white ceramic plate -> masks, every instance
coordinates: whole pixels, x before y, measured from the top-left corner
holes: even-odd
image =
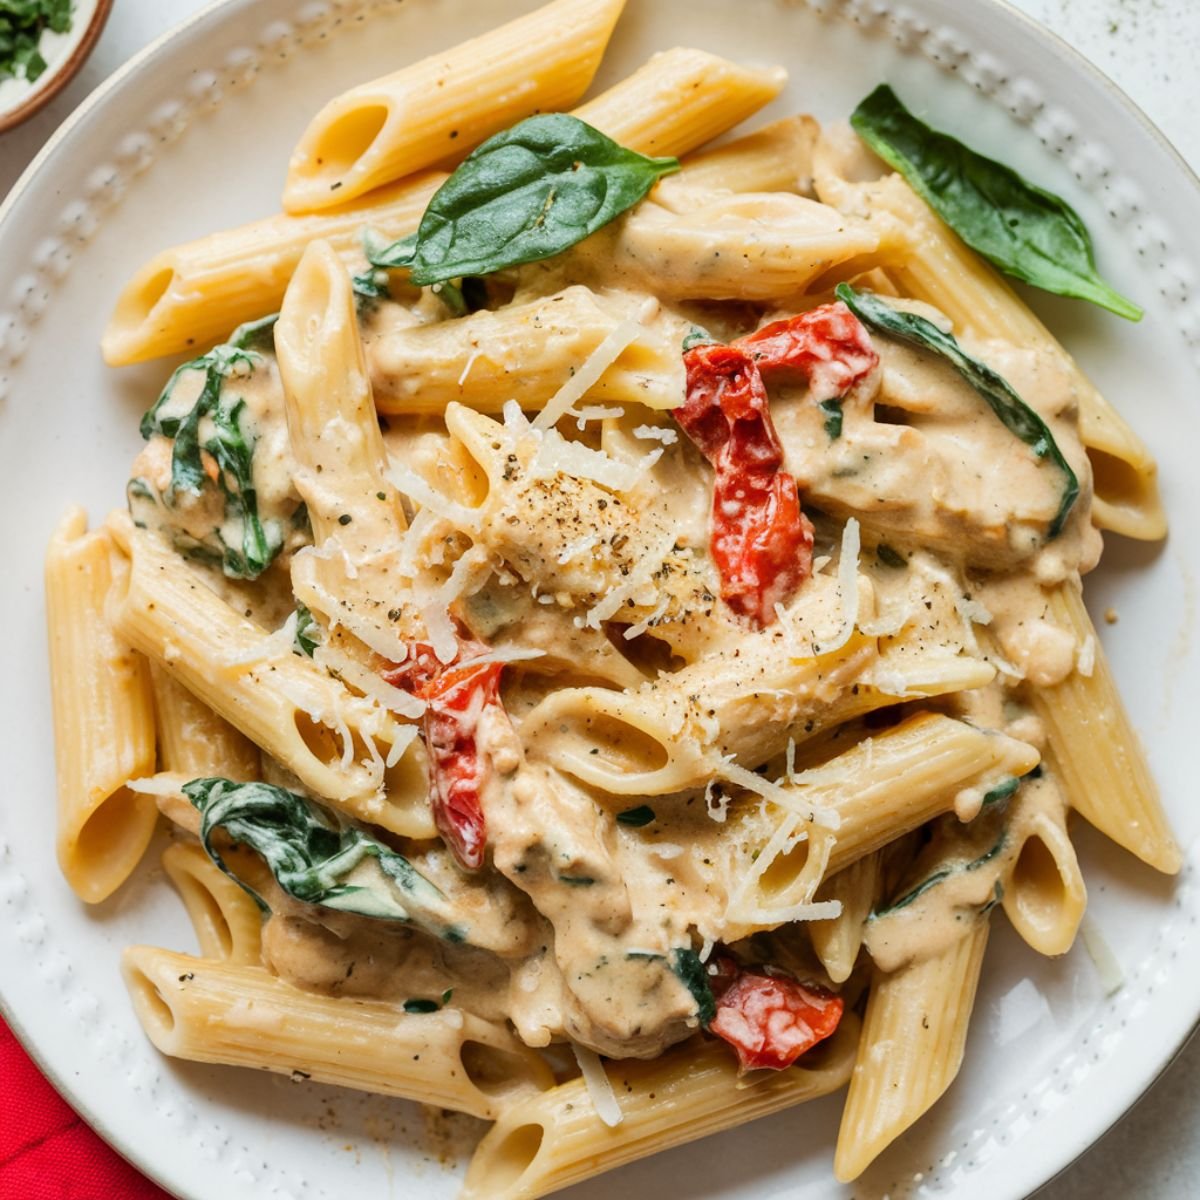
[[[109,903],[86,910],[61,881],[53,858],[53,766],[41,591],[42,546],[66,504],[80,500],[97,516],[121,501],[126,468],[140,445],[136,421],[164,376],[162,363],[110,373],[94,348],[118,288],[141,260],[160,247],[276,210],[288,150],[314,110],[338,90],[534,7],[534,0],[411,0],[380,3],[225,0],[140,56],[99,91],[52,141],[0,212],[0,546],[0,629],[5,653],[0,702],[7,756],[0,820],[0,974],[5,1012],[60,1087],[106,1137],[151,1175],[188,1200],[452,1197],[458,1183],[449,1150],[477,1128],[464,1119],[431,1124],[415,1106],[254,1073],[163,1061],[140,1034],[116,970],[120,948],[134,941],[194,950],[186,922],[152,862]],[[1112,542],[1088,592],[1094,611],[1115,607],[1121,622],[1103,635],[1184,847],[1200,833],[1192,715],[1200,710],[1200,652],[1192,635],[1200,550],[1195,373],[1200,361],[1200,190],[1180,161],[1113,87],[1035,25],[991,0],[809,0],[631,0],[598,83],[605,85],[658,49],[685,42],[747,60],[786,63],[793,83],[767,116],[805,109],[840,118],[878,81],[888,78],[916,108],[1072,200],[1097,236],[1103,273],[1148,310],[1138,327],[1075,303],[1039,298],[1036,306],[1158,453],[1173,531],[1165,548]],[[1200,973],[1190,969],[1199,907],[1193,853],[1179,881],[1165,881],[1085,830],[1080,842],[1095,919],[1125,971],[1125,986],[1110,998],[1081,946],[1059,962],[1037,959],[997,920],[962,1076],[943,1102],[851,1189],[830,1182],[838,1099],[786,1113],[579,1187],[578,1200],[659,1194],[712,1198],[946,1196],[1009,1200],[1029,1193],[1081,1152],[1138,1097],[1185,1039],[1200,1014]]]

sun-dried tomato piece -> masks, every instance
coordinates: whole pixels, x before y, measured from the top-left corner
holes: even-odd
[[[844,1010],[844,1002],[839,996],[815,984],[799,982],[784,975],[743,967],[728,956],[720,957],[710,978],[716,1002],[716,1015],[707,1028],[734,1047],[742,1069],[783,1069],[792,1065],[798,1057],[836,1031]]]
[[[461,640],[457,657],[451,664],[441,664],[428,644],[412,642],[408,659],[382,675],[389,684],[411,692],[425,701],[424,734],[429,763],[432,814],[440,834],[465,869],[475,870],[483,865],[486,843],[486,826],[481,797],[489,766],[479,749],[476,735],[478,723],[486,708],[503,708],[498,690],[503,666],[496,662],[473,665],[470,660],[487,652],[483,644]]]

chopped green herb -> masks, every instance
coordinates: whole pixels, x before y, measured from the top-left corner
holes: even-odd
[[[0,80],[11,77],[33,83],[45,72],[48,64],[40,49],[43,34],[47,32],[66,33],[72,26],[72,0],[0,0]]]
[[[313,636],[313,630],[319,630],[319,626],[310,610],[302,603],[297,603],[296,610],[297,617],[293,648],[299,654],[312,658],[316,648],[321,643],[319,638]]]
[[[1064,476],[1062,498],[1048,531],[1049,540],[1058,536],[1079,494],[1079,482],[1042,417],[1026,403],[997,372],[964,352],[952,335],[945,333],[924,317],[892,308],[874,293],[857,291],[842,282],[834,292],[865,324],[877,331],[935,353],[953,365],[967,382],[986,402],[1003,425],[1030,448],[1039,459],[1049,459]]]
[[[654,811],[649,805],[641,805],[617,813],[616,818],[618,823],[633,827],[642,827],[652,822],[657,818]]]
[[[883,84],[857,106],[850,122],[872,150],[903,176],[912,187],[965,242],[1007,274],[1050,292],[1089,301],[1129,320],[1140,320],[1143,311],[1104,282],[1096,271],[1092,241],[1081,217],[1060,196],[1035,186],[1006,165],[980,155],[949,135],[933,130],[908,111],[889,86]]]
[[[594,878],[585,876],[570,876],[559,874],[558,881],[569,886],[578,887],[589,887],[595,885],[596,881]]]
[[[901,554],[885,543],[880,543],[876,549],[876,556],[881,563],[890,568],[899,569],[907,567],[907,561]]]
[[[1001,853],[1007,841],[1007,832],[1002,830],[995,844],[980,857],[959,866],[944,868],[935,872],[908,892],[890,904],[873,911],[868,919],[874,920],[907,907],[935,886],[950,877],[958,871],[975,871],[989,862]],[[990,911],[990,906],[983,911]]]
[[[704,329],[696,325],[692,325],[682,343],[682,348],[685,353],[697,345],[715,343],[715,339]]]
[[[831,441],[836,440],[841,437],[843,426],[843,413],[842,400],[834,398],[821,401],[818,406],[819,410],[825,415],[824,428],[827,435]]]

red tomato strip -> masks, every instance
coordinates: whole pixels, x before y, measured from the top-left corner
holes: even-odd
[[[801,1055],[836,1031],[845,1007],[842,998],[816,985],[800,983],[786,976],[743,967],[727,956],[717,962],[717,974],[710,977],[718,1010],[708,1029],[734,1047],[742,1070],[788,1068]]]
[[[865,327],[841,301],[771,324],[727,346],[704,342],[684,352],[687,386],[685,402],[673,411],[678,423],[716,469],[712,515],[711,549],[722,583],[722,596],[732,609],[762,627],[774,620],[776,604],[787,600],[811,574],[812,525],[801,512],[795,479],[781,470],[784,455],[771,420],[763,372],[794,372],[807,379],[814,404],[843,395],[876,367],[878,360]]]
[[[688,390],[684,404],[674,411],[675,419],[716,469],[712,514],[711,550],[722,582],[722,596],[732,609],[761,627],[773,621],[775,604],[786,600],[811,573],[812,525],[801,513],[795,479],[779,470],[784,456],[769,415],[767,397],[759,370],[746,352],[734,346],[701,344],[684,353]]]
[[[487,652],[481,643],[461,641],[458,657],[449,665],[440,664],[429,645],[412,642],[408,660],[382,675],[387,682],[425,700],[424,733],[429,762],[432,811],[437,828],[463,868],[474,871],[483,865],[486,842],[486,827],[481,798],[488,765],[477,747],[476,730],[480,716],[488,706],[500,708],[499,685],[503,664],[494,662],[472,667],[470,659]]]
[[[843,302],[839,301],[767,325],[733,344],[746,350],[762,372],[789,371],[797,373],[808,382],[811,401],[818,403],[843,396],[877,366],[878,358],[865,327]]]

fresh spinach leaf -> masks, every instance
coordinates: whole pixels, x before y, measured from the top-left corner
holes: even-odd
[[[299,901],[368,917],[412,923],[444,939],[462,941],[465,935],[446,896],[405,858],[357,827],[340,823],[315,804],[298,794],[262,782],[237,783],[221,778],[203,778],[187,782],[181,790],[201,815],[201,842],[212,861],[266,908],[262,898],[230,870],[213,844],[213,834],[221,828],[236,842],[247,845],[263,857],[282,890]]]
[[[831,441],[836,440],[841,437],[843,426],[843,414],[842,399],[826,399],[818,404],[818,408],[825,415],[824,426],[825,432]]]
[[[1061,502],[1048,530],[1048,539],[1059,535],[1079,494],[1079,482],[1042,417],[1024,401],[999,374],[961,349],[954,337],[919,315],[894,309],[873,293],[856,291],[843,282],[836,287],[836,295],[870,328],[937,354],[951,363],[984,400],[1007,429],[1032,449],[1038,459],[1047,459],[1059,469],[1064,478]]]
[[[1007,800],[1018,791],[1021,780],[1015,776],[1008,776],[988,790],[984,795],[981,803],[984,808]]]
[[[625,148],[577,118],[566,114],[539,114],[485,141],[460,165],[430,200],[416,235],[380,250],[372,265],[409,268],[412,282],[421,286],[493,272],[560,254],[616,218],[642,199],[658,179],[679,169],[676,158],[650,158]]]
[[[145,439],[158,435],[173,439],[170,487],[163,500],[170,507],[180,491],[198,495],[213,482],[206,470],[203,451],[210,455],[217,465],[216,483],[223,495],[225,520],[241,531],[238,544],[230,544],[223,529],[216,530],[224,573],[235,578],[256,579],[271,563],[283,545],[283,532],[277,521],[261,521],[253,475],[254,434],[245,425],[246,405],[243,399],[226,395],[226,383],[233,377],[249,375],[266,364],[262,353],[253,347],[269,348],[276,316],[240,326],[228,341],[176,369],[151,409],[142,418],[140,429]],[[197,372],[203,376],[201,391],[189,408],[180,404],[177,391],[185,377]],[[206,417],[211,421],[213,433],[202,441],[201,427]]]
[[[676,948],[672,955],[672,969],[691,994],[696,1002],[701,1025],[706,1028],[716,1016],[716,1004],[704,965],[696,952],[689,948]]]
[[[985,865],[1002,852],[1007,842],[1007,831],[1002,829],[995,843],[986,852],[975,859],[960,865],[956,865],[938,870],[893,902],[872,912],[868,919],[874,920],[908,907],[928,891],[960,871],[975,871]],[[981,912],[989,912],[994,905],[994,901],[988,903]]]
[[[682,349],[685,353],[696,346],[704,344],[715,344],[715,339],[702,327],[693,324],[684,338],[682,344]]]
[[[873,151],[893,167],[967,244],[1009,275],[1053,293],[1087,300],[1129,320],[1141,320],[1142,310],[1103,281],[1096,271],[1092,241],[1082,219],[1062,198],[1031,183],[1004,164],[982,156],[954,138],[930,128],[908,111],[889,86],[884,83],[860,103],[850,119],[854,128]]]

